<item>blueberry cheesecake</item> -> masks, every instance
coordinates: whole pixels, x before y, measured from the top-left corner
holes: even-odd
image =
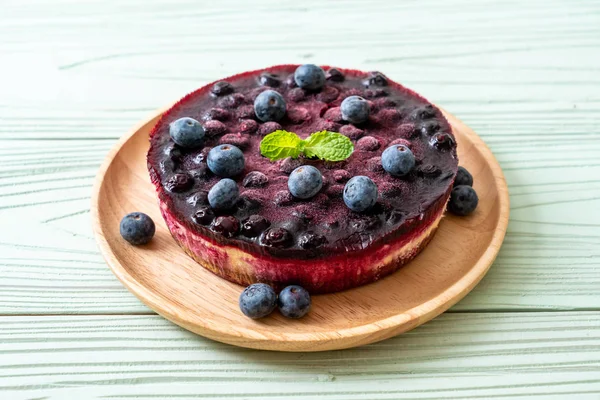
[[[226,279],[246,286],[260,282],[279,290],[294,284],[313,294],[340,291],[375,281],[395,271],[418,254],[432,238],[445,211],[458,170],[456,144],[452,128],[439,110],[425,99],[378,72],[366,72],[310,65],[284,65],[242,73],[203,87],[183,98],[164,114],[152,130],[147,158],[149,173],[157,191],[161,212],[172,235],[182,248],[203,267]],[[465,184],[455,191],[455,214],[464,215],[472,212],[477,202]],[[303,292],[293,292],[284,297],[293,306],[279,305],[291,315],[303,315],[309,304],[299,296]],[[273,310],[275,300],[269,291],[270,300],[264,310],[253,306],[257,315]],[[461,174],[461,181],[469,181],[468,176]]]

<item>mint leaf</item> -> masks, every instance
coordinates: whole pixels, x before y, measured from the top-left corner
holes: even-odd
[[[294,133],[283,130],[278,130],[269,134],[263,138],[260,144],[260,150],[262,155],[268,158],[272,161],[289,157],[296,158],[298,157],[302,150],[303,141]]]
[[[326,131],[316,132],[312,134],[305,140],[304,153],[307,157],[316,157],[323,160],[330,161],[341,161],[347,158],[352,154],[354,147],[350,139],[347,137],[338,133]]]

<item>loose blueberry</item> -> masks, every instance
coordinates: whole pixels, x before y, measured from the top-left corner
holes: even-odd
[[[266,317],[273,312],[277,305],[277,295],[273,289],[268,285],[261,283],[257,283],[246,287],[239,297],[239,307],[243,314],[250,318],[255,319]]]
[[[174,142],[178,145],[184,148],[195,148],[200,146],[203,144],[205,133],[204,129],[198,121],[192,118],[184,117],[172,122],[169,126],[169,133]]]
[[[292,285],[283,289],[279,294],[278,303],[279,310],[284,317],[297,319],[304,316],[309,312],[311,305],[311,298],[309,292],[300,286]]]
[[[168,190],[175,193],[179,193],[184,192],[191,188],[194,181],[190,177],[190,176],[184,173],[178,173],[171,176],[166,182],[164,186]]]
[[[292,244],[293,238],[289,231],[283,228],[270,228],[262,233],[260,239],[260,243],[268,247],[283,248],[288,247]]]
[[[341,104],[341,114],[343,119],[350,122],[354,124],[358,124],[366,121],[369,117],[370,107],[368,101],[363,98],[359,96],[351,96],[344,99]]]
[[[264,122],[271,121],[278,121],[286,114],[286,103],[283,97],[278,92],[271,90],[266,90],[256,97],[254,104],[254,110],[258,119]]]
[[[207,158],[207,164],[210,170],[216,175],[222,177],[232,177],[241,173],[245,166],[244,155],[238,147],[228,144],[222,144],[211,149]]]
[[[456,177],[454,183],[454,187],[462,185],[473,186],[473,178],[469,171],[464,168],[465,167],[459,166],[458,169]]]
[[[211,92],[216,96],[221,96],[232,93],[234,90],[233,86],[228,82],[224,81],[220,81],[220,82],[215,83],[211,89]]]
[[[478,197],[475,191],[472,187],[465,185],[461,185],[453,188],[448,205],[448,210],[452,213],[461,216],[465,216],[471,214],[476,208],[478,204]]]
[[[313,64],[304,64],[297,68],[294,74],[294,79],[299,88],[310,90],[317,90],[323,87],[326,79],[324,71],[319,67]]]
[[[235,236],[239,231],[240,227],[239,222],[234,216],[218,216],[214,221],[210,229],[215,232],[221,234],[227,238],[231,238]]]
[[[345,185],[343,193],[343,199],[347,207],[353,211],[360,212],[366,211],[377,203],[378,191],[376,184],[369,178],[365,176],[355,176]]]
[[[242,185],[245,187],[262,187],[268,183],[268,177],[264,173],[257,171],[251,171],[243,178]]]
[[[321,246],[327,243],[327,239],[323,236],[312,232],[305,232],[299,237],[298,241],[298,245],[304,249],[313,249]]]
[[[210,208],[206,206],[201,206],[192,216],[192,220],[196,223],[200,225],[209,225],[213,220],[215,216],[213,212]]]
[[[340,82],[344,81],[345,78],[341,71],[335,68],[331,68],[327,71],[326,75],[326,79],[329,80],[336,82]]]
[[[270,222],[264,217],[259,215],[252,215],[248,218],[242,222],[241,228],[241,232],[244,236],[249,237],[257,237],[265,230],[270,226]]]
[[[393,176],[403,176],[409,173],[415,167],[415,158],[411,150],[407,147],[403,145],[395,145],[387,148],[382,154],[381,162],[384,169]]]
[[[321,190],[323,183],[322,175],[318,169],[309,165],[305,165],[299,167],[292,171],[288,180],[288,187],[291,194],[295,197],[302,199],[307,199],[313,197]]]
[[[216,183],[208,192],[208,202],[213,209],[228,209],[233,207],[239,199],[239,190],[237,184],[232,180],[228,178],[225,178]]]
[[[152,219],[146,214],[139,212],[134,212],[126,215],[120,222],[120,234],[126,241],[133,245],[140,245],[147,244],[153,237],[155,233],[155,225]]]
[[[281,82],[278,76],[278,75],[266,72],[264,72],[260,75],[259,80],[259,82],[262,86],[277,87],[279,86]]]

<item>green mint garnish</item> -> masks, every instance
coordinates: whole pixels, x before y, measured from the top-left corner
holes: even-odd
[[[313,133],[305,140],[300,139],[295,133],[289,132],[283,130],[279,130],[265,136],[261,142],[260,146],[261,154],[273,161],[288,157],[297,158],[301,153],[310,158],[315,157],[327,161],[341,161],[346,159],[352,154],[354,147],[350,139],[345,136],[335,132],[323,131]]]
[[[284,130],[278,130],[271,133],[264,137],[260,144],[260,150],[262,155],[269,158],[272,161],[289,157],[296,158],[298,157],[302,150],[303,141],[295,134]]]

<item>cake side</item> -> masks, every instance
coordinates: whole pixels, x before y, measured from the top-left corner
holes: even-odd
[[[249,253],[236,246],[224,246],[206,236],[190,231],[168,207],[165,202],[160,204],[161,212],[173,237],[185,252],[206,269],[227,280],[245,286],[259,282],[268,284],[277,290],[292,284],[297,284],[315,294],[336,292],[353,288],[376,281],[396,271],[419,254],[433,237],[444,214],[450,189],[447,194],[439,198],[409,233],[379,246],[338,256],[328,256],[315,260],[289,259],[285,260],[266,253],[261,254]]]

